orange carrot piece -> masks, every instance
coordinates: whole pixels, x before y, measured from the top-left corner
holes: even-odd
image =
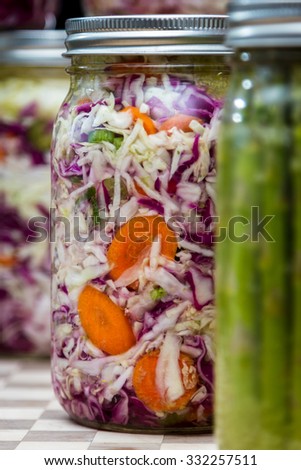
[[[141,119],[143,123],[144,128],[148,135],[149,134],[153,134],[157,133],[157,130],[155,125],[153,121],[147,114],[143,113],[141,113],[139,109],[136,107],[132,106],[128,106],[121,110],[121,112],[124,112],[131,111],[134,121],[138,120],[136,119]]]
[[[132,218],[118,230],[107,252],[108,261],[112,268],[110,272],[110,277],[114,280],[118,279],[124,272],[136,263],[141,255],[152,243],[155,238],[160,236],[161,240],[161,254],[169,259],[174,259],[177,249],[177,242],[175,233],[169,228],[161,216],[138,216]],[[137,284],[136,287],[131,287],[137,289]]]
[[[194,385],[189,389],[184,387],[185,391],[183,395],[174,401],[168,401],[161,396],[156,386],[156,369],[159,356],[159,350],[155,350],[142,356],[136,363],[133,374],[133,387],[138,398],[151,410],[157,412],[174,412],[185,408],[197,389],[197,380],[196,371],[190,373],[189,380]],[[193,359],[188,355],[180,353],[179,364],[181,372],[185,364],[189,368],[194,365]],[[183,385],[185,384],[182,374]]]
[[[77,105],[87,104],[92,103],[92,100],[91,99],[87,97],[82,97],[84,98],[80,98],[77,102]]]
[[[0,145],[0,162],[3,162],[5,159],[7,154],[6,153],[5,149]]]
[[[134,180],[134,185],[136,190],[139,194],[143,196],[148,197],[147,195],[141,186],[135,181]]]
[[[92,286],[89,285],[84,288],[79,297],[78,304],[78,308],[81,324],[91,342],[104,352],[110,355],[116,355],[124,353],[132,347],[136,341],[130,324],[122,309],[113,302],[108,296]]]
[[[197,120],[201,125],[203,122],[202,120],[194,116],[192,116],[181,114],[177,114],[164,121],[160,127],[160,131],[168,131],[175,127],[180,130],[184,132],[192,132],[192,131],[189,126],[192,120]]]
[[[17,260],[15,256],[13,255],[0,255],[0,266],[7,267],[12,267],[16,265]]]

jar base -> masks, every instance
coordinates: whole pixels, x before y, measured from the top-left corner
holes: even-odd
[[[92,421],[76,417],[70,414],[70,418],[79,424],[83,426],[100,430],[114,432],[134,434],[150,434],[156,435],[160,434],[169,435],[185,435],[208,434],[213,435],[213,424],[208,424],[201,427],[190,426],[179,428],[173,427],[169,427],[147,428],[130,426],[128,425],[124,426],[116,424],[109,424]]]

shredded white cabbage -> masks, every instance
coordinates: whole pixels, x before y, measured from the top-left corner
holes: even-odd
[[[163,344],[161,347],[160,353],[156,369],[156,385],[163,400],[170,402],[174,401],[184,394],[185,390],[182,380],[179,362],[180,342],[181,344],[180,338],[176,336],[171,332],[167,331]]]

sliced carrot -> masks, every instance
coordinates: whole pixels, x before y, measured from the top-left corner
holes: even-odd
[[[197,389],[197,377],[195,367],[188,378],[192,385],[191,389],[185,388],[184,394],[174,401],[168,401],[161,396],[156,386],[156,371],[159,355],[159,350],[155,350],[142,356],[136,363],[133,374],[133,387],[137,396],[147,407],[156,412],[173,412],[185,408]],[[194,365],[193,359],[188,355],[180,353],[179,364],[181,372],[185,364],[189,367]],[[183,386],[184,384],[183,376],[182,374]]]
[[[3,146],[0,145],[0,162],[3,162],[5,159],[7,155],[7,154]]]
[[[141,186],[135,181],[134,180],[134,185],[136,190],[140,195],[148,197],[147,196],[147,195]]]
[[[15,256],[13,255],[0,255],[0,266],[7,267],[12,267],[16,264],[17,260]]]
[[[92,103],[92,100],[91,99],[87,97],[84,97],[82,98],[77,101],[77,105],[80,105]]]
[[[92,286],[89,285],[84,288],[79,297],[78,304],[78,308],[81,324],[91,342],[104,352],[110,355],[117,355],[126,352],[134,345],[136,341],[130,324],[122,309],[113,302],[108,296]]]
[[[110,272],[110,277],[114,280],[118,279],[124,272],[135,264],[139,259],[141,255],[151,245],[155,238],[160,236],[161,242],[161,254],[169,259],[174,259],[177,249],[177,242],[175,233],[169,228],[162,217],[157,216],[140,216],[134,217],[121,227],[116,234],[107,252],[108,261],[112,268]],[[132,288],[137,289],[137,284],[135,287],[131,285]]]
[[[194,116],[187,115],[181,114],[177,114],[164,121],[160,127],[160,131],[165,130],[163,131],[168,131],[175,127],[180,130],[184,132],[192,132],[191,127],[190,129],[190,124],[192,120],[197,120],[201,125],[203,122],[202,120]]]
[[[121,112],[125,112],[129,111],[133,114],[132,115],[135,122],[138,118],[142,120],[145,131],[149,134],[155,134],[157,131],[156,127],[153,121],[147,114],[143,113],[140,112],[139,108],[132,106],[128,106],[121,110]]]

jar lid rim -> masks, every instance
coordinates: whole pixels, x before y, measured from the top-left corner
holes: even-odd
[[[193,49],[199,48],[199,52],[204,52],[206,44],[210,45],[208,52],[215,50],[222,54],[228,49],[222,44],[228,25],[228,17],[224,15],[135,15],[133,16],[106,16],[74,18],[66,20],[66,31],[67,35],[66,44],[67,51],[64,55],[69,56],[80,54],[104,54],[108,55],[118,53],[122,54],[143,53],[166,54],[183,53],[186,44],[188,49],[193,45]]]
[[[297,48],[301,47],[301,22],[294,22],[292,23],[286,23],[279,28],[279,25],[275,24],[245,25],[232,28],[226,39],[226,44],[235,49],[248,48],[260,48],[260,49],[269,47],[286,48],[290,47]]]
[[[268,47],[272,46],[281,47],[299,47],[301,42],[301,0],[230,0],[228,5],[229,19],[229,29],[226,36],[226,44],[230,47],[238,48],[243,47]]]
[[[69,62],[63,56],[66,34],[64,30],[16,30],[12,31],[5,31],[0,33],[0,64],[16,64],[32,66],[66,66]]]
[[[102,33],[110,31],[136,31],[147,30],[151,31],[160,30],[170,31],[181,30],[186,30],[204,32],[215,32],[223,35],[223,31],[227,29],[228,19],[228,15],[177,15],[131,15],[109,16],[80,17],[67,19],[66,24],[66,31],[67,35],[74,33],[87,32],[98,32]]]

